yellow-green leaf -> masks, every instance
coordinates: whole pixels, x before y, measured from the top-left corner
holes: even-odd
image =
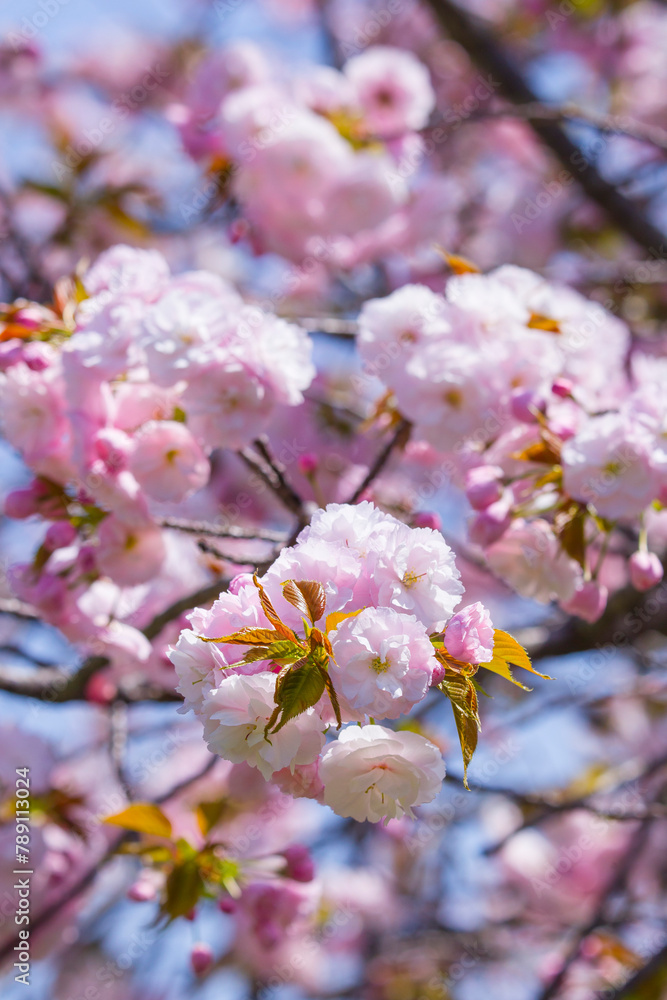
[[[487,663],[480,664],[481,667],[498,674],[525,690],[532,690],[514,678],[510,668],[510,664],[524,669],[545,679],[553,679],[548,676],[537,671],[532,666],[529,655],[516,639],[504,631],[494,630],[493,659]]]
[[[449,698],[452,706],[460,742],[464,766],[463,784],[468,789],[467,770],[477,745],[479,732],[481,728],[478,712],[477,694],[470,677],[460,674],[452,674],[448,673],[440,684],[440,688]]]
[[[327,632],[333,631],[346,619],[357,615],[365,609],[361,608],[354,611],[348,612],[332,612],[327,615],[325,624]]]
[[[151,803],[134,803],[121,812],[105,818],[104,822],[111,825],[115,825],[128,830],[146,834],[169,838],[172,834],[171,822],[158,806]]]
[[[196,905],[204,889],[204,885],[197,861],[193,859],[188,859],[180,864],[176,865],[167,877],[161,910],[173,920],[177,917],[187,915]]]

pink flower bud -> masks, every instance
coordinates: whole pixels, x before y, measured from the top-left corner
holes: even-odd
[[[466,496],[471,506],[476,510],[483,510],[501,498],[502,492],[501,480],[503,473],[501,467],[485,465],[469,470],[466,476]]]
[[[225,895],[218,900],[218,909],[222,912],[228,914],[232,914],[236,912],[237,908],[237,903],[231,896]]]
[[[569,380],[565,378],[557,378],[552,385],[552,391],[554,395],[563,398],[567,398],[572,395],[573,387],[573,383]]]
[[[213,952],[210,946],[204,942],[198,942],[193,945],[190,955],[190,963],[193,970],[196,975],[202,975],[210,968],[213,963]]]
[[[663,567],[660,560],[656,554],[646,551],[637,551],[630,557],[629,562],[630,579],[633,587],[639,591],[647,591],[661,581],[664,574]]]
[[[111,703],[117,695],[118,691],[116,684],[112,681],[110,677],[104,673],[98,672],[91,677],[88,681],[85,688],[85,694],[86,700],[92,703],[102,705],[107,705]]]
[[[300,473],[305,476],[311,476],[317,471],[319,463],[318,462],[317,456],[312,453],[306,453],[297,459],[297,466]]]
[[[489,505],[471,521],[468,529],[470,540],[475,544],[485,547],[490,545],[501,537],[511,524],[510,509],[509,501],[504,497]]]
[[[591,624],[596,622],[603,614],[607,605],[608,591],[606,587],[594,581],[588,581],[576,591],[569,601],[561,603],[561,607],[568,613],[581,618]]]
[[[440,684],[444,679],[445,675],[445,669],[443,665],[438,661],[433,671],[432,675],[431,686],[436,686]]]
[[[543,399],[531,390],[516,390],[512,396],[510,406],[512,414],[516,419],[524,423],[533,424],[537,422],[536,411],[544,412],[545,408],[545,404]]]
[[[437,513],[428,511],[420,511],[415,514],[413,521],[414,528],[428,528],[439,531],[442,527],[442,521],[440,517]]]
[[[451,618],[445,630],[444,641],[445,647],[453,658],[470,663],[487,663],[493,658],[494,636],[494,631],[489,612],[481,603],[477,602],[462,609]]]
[[[35,494],[32,488],[13,490],[6,496],[4,507],[5,516],[15,519],[24,519],[36,514],[38,509]]]
[[[76,568],[79,573],[86,575],[93,573],[96,569],[96,561],[95,550],[93,546],[83,545],[80,549],[77,555],[76,564]]]
[[[142,902],[150,901],[154,899],[156,895],[156,887],[150,882],[145,879],[139,878],[136,882],[131,885],[127,892],[127,897],[133,901]]]
[[[282,852],[286,863],[285,876],[299,882],[309,882],[313,880],[315,873],[314,865],[308,849],[305,845],[294,844]]]
[[[44,540],[44,546],[51,551],[69,546],[73,543],[77,536],[77,532],[73,525],[68,521],[63,521],[52,522],[47,531]]]

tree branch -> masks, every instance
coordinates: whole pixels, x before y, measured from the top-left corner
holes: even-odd
[[[366,490],[383,470],[396,447],[404,447],[407,442],[412,426],[410,422],[401,417],[391,437],[378,454],[370,467],[366,476],[347,501],[349,505],[357,502]]]
[[[627,847],[601,896],[590,920],[578,930],[573,944],[558,972],[540,993],[537,1000],[552,1000],[557,994],[564,983],[571,967],[579,956],[583,943],[587,937],[603,923],[609,900],[624,887],[627,879],[635,863],[641,855],[649,834],[652,820],[648,818],[642,821],[631,837]]]
[[[65,905],[70,902],[83,892],[94,880],[101,868],[113,859],[122,843],[134,835],[129,831],[123,831],[113,839],[104,855],[76,882],[57,900],[48,907],[37,914],[31,921],[30,929],[33,933],[58,914]],[[204,768],[188,778],[177,783],[167,792],[155,798],[155,803],[160,804],[164,803],[207,774],[213,767],[218,759],[211,755]],[[0,950],[0,964],[13,953],[15,946],[19,941],[18,936],[5,943]]]
[[[283,542],[286,537],[285,533],[261,528],[243,528],[232,525],[223,528],[207,522],[190,521],[178,518],[159,518],[155,521],[160,527],[178,530],[189,534],[204,535],[221,538]]]
[[[667,131],[661,128],[630,120],[622,116],[608,115],[582,109],[573,104],[550,106],[536,101],[525,104],[517,104],[504,108],[481,110],[473,113],[468,120],[473,121],[507,117],[520,118],[529,122],[579,122],[604,133],[624,136],[645,144],[649,144],[662,151],[667,153]]]
[[[655,257],[666,257],[667,251],[664,246],[665,234],[644,217],[638,207],[601,176],[595,166],[587,160],[581,150],[567,135],[559,123],[541,120],[532,121],[533,129],[554,153],[569,173],[577,179],[584,192],[602,208],[618,227]],[[501,48],[487,28],[451,0],[427,0],[442,28],[466,50],[471,59],[499,85],[500,92],[513,103],[520,105],[539,103],[535,94],[518,68]]]

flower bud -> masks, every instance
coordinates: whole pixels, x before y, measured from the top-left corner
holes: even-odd
[[[153,900],[156,895],[156,888],[152,883],[145,879],[140,878],[130,886],[127,892],[127,897],[131,900],[139,902],[144,902]]]
[[[318,470],[318,461],[317,456],[312,453],[306,453],[297,459],[297,466],[300,473],[307,477],[312,475]]]
[[[440,531],[442,527],[442,521],[440,517],[437,513],[428,511],[420,511],[415,514],[413,520],[414,527],[419,528],[429,528],[435,530]]]
[[[661,581],[664,574],[663,567],[660,560],[656,554],[646,551],[637,551],[629,558],[629,569],[632,586],[639,591],[647,591]]]
[[[44,540],[44,545],[48,550],[53,551],[57,549],[65,548],[73,543],[77,536],[77,532],[71,522],[62,520],[52,523],[47,530]]]
[[[198,942],[193,945],[190,955],[190,963],[193,970],[196,975],[202,975],[210,968],[213,963],[213,953],[211,948],[206,942]]]
[[[470,470],[466,476],[466,497],[474,510],[484,510],[491,504],[499,500],[502,494],[502,485],[500,481],[503,475],[502,468],[495,466],[484,465]]]
[[[86,700],[92,703],[102,705],[108,705],[114,700],[118,692],[116,684],[112,681],[110,677],[104,673],[98,672],[91,677],[86,684],[85,689],[85,694]]]
[[[472,542],[483,547],[487,547],[500,538],[509,527],[511,522],[509,501],[503,497],[490,505],[473,519],[469,526],[469,537]]]
[[[536,411],[544,412],[545,408],[544,400],[532,390],[516,390],[512,395],[510,405],[512,415],[518,420],[524,423],[533,424],[537,422],[537,418]]]
[[[438,661],[436,665],[433,670],[431,684],[434,687],[439,685],[444,680],[445,674],[445,669],[443,665]]]
[[[561,398],[567,398],[571,396],[573,389],[573,383],[569,380],[565,378],[557,378],[552,385],[552,393]]]
[[[606,587],[594,581],[588,581],[577,590],[569,601],[561,603],[561,607],[568,613],[581,618],[591,624],[595,623],[603,614],[607,605],[608,591]]]
[[[25,519],[37,513],[37,505],[35,493],[32,488],[13,490],[6,496],[4,506],[4,512],[6,516],[15,519]]]
[[[218,900],[218,909],[222,912],[228,914],[232,914],[236,912],[237,908],[237,903],[231,896],[225,895]]]
[[[307,846],[296,844],[287,848],[283,853],[286,863],[285,876],[299,882],[309,882],[313,880],[315,873],[314,865]]]

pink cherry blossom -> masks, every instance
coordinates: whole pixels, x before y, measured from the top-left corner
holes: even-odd
[[[203,708],[206,719],[205,734],[210,750],[229,760],[240,762],[245,761],[258,769],[266,779],[283,768],[312,763],[317,757],[325,739],[321,721],[312,708],[289,721],[279,732],[272,733],[270,741],[265,738],[264,731],[275,707],[274,699],[275,675],[271,673],[259,673],[251,677],[235,674],[223,678],[218,687],[206,695]]]
[[[97,561],[101,570],[121,585],[128,586],[146,582],[159,572],[166,554],[161,530],[150,522],[142,523],[129,523],[112,514],[105,518],[99,529],[99,547],[97,551]]]
[[[343,701],[359,711],[375,718],[395,718],[406,712],[423,698],[430,684],[432,673],[436,663],[433,646],[424,627],[414,616],[402,614],[387,608],[369,608],[343,622],[332,635],[333,659],[329,671],[336,689]]]
[[[635,518],[643,511],[657,494],[658,485],[651,463],[651,440],[643,425],[619,414],[610,413],[591,418],[575,436],[565,443],[562,453],[564,484],[570,495],[584,503],[591,503],[600,515],[614,520]]]
[[[324,784],[324,802],[340,815],[352,817],[358,821],[376,822],[413,814],[414,807],[431,801],[440,790],[445,773],[445,766],[439,750],[421,735],[407,731],[395,732],[380,726],[368,725],[361,728],[354,726],[345,729],[334,743],[327,747],[320,764],[320,775]]]
[[[355,89],[364,117],[364,124],[370,134],[385,137],[400,135],[405,131],[423,128],[435,103],[435,97],[426,68],[409,52],[384,46],[374,46],[365,52],[350,59],[344,67],[345,75]]]
[[[444,644],[450,655],[459,660],[471,663],[483,663],[488,662],[493,658],[494,636],[494,631],[489,612],[479,601],[456,612],[447,624],[444,639]]]
[[[539,518],[531,521],[520,519],[515,520],[500,540],[495,542],[485,553],[490,569],[524,597],[532,598],[541,603],[547,603],[551,600],[569,601],[582,583],[581,569],[576,562],[565,554],[548,522]]]
[[[210,466],[202,450],[186,426],[173,421],[153,421],[144,425],[134,439],[134,444],[129,467],[142,488],[150,496],[157,500],[178,502],[204,486],[209,478]]]

